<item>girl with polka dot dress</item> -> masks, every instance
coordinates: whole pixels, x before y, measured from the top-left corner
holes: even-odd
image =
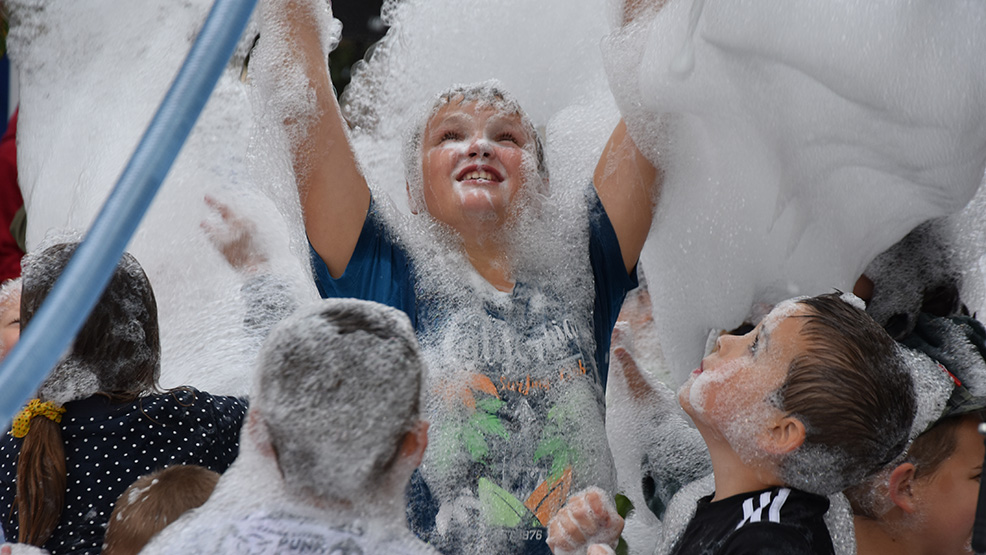
[[[239,434],[246,408],[245,399],[212,395],[186,387],[164,392],[159,389],[160,349],[156,301],[146,276],[134,257],[125,253],[100,300],[76,338],[71,351],[60,362],[39,389],[37,398],[29,401],[0,440],[0,518],[6,540],[40,546],[54,554],[99,553],[114,501],[136,478],[160,468],[178,464],[195,464],[223,473],[237,457]],[[75,250],[76,244],[58,244],[24,260],[22,322],[27,325]]]

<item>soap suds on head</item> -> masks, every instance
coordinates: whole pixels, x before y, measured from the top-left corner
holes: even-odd
[[[263,347],[258,363],[258,379],[252,401],[267,428],[289,491],[333,502],[371,497],[386,481],[386,475],[396,460],[402,437],[419,421],[424,366],[413,331],[405,313],[373,302],[331,298],[306,306],[276,326]]]
[[[160,369],[160,349],[156,301],[149,282],[140,265],[132,255],[124,253],[107,286],[83,325],[68,352],[39,387],[41,398],[60,404],[87,397],[99,392],[131,399],[156,388]],[[23,264],[22,321],[27,326],[50,292],[75,252],[78,243],[60,243],[36,252],[25,258]]]

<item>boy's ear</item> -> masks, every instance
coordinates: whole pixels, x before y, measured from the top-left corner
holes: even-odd
[[[770,454],[777,455],[783,455],[792,452],[798,448],[804,443],[806,436],[806,430],[804,425],[800,420],[793,416],[786,416],[779,419],[769,431],[764,447]]]
[[[247,413],[245,425],[247,429],[248,436],[253,442],[258,452],[265,457],[276,457],[276,453],[272,444],[268,429],[257,409],[251,407]]]
[[[914,482],[916,467],[911,463],[903,463],[895,468],[891,473],[889,480],[889,494],[893,503],[907,513],[913,513],[917,510],[914,488]]]
[[[428,437],[427,433],[429,426],[429,422],[421,420],[411,430],[406,433],[402,441],[400,452],[400,457],[413,464],[412,468],[417,468],[421,462],[428,443]]]
[[[411,213],[417,215],[421,208],[419,205],[419,203],[412,194],[410,190],[410,186],[408,181],[405,181],[406,187],[406,192],[408,201],[408,205]]]

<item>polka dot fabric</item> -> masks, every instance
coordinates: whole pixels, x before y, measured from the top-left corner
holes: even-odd
[[[189,388],[184,388],[162,394],[144,397],[132,403],[116,404],[99,395],[65,404],[66,411],[61,424],[67,463],[67,483],[66,504],[60,522],[44,548],[54,554],[95,554],[100,552],[107,522],[116,499],[138,477],[160,468],[177,464],[197,464],[221,473],[231,465],[238,453],[239,434],[247,406],[246,401],[238,398],[212,395]],[[16,510],[13,506],[18,455],[23,440],[12,437],[8,431],[0,440],[0,512],[4,534],[8,538],[16,538],[18,533]]]

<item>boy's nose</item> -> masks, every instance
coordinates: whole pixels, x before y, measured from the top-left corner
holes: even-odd
[[[469,149],[469,157],[477,157],[488,158],[492,157],[493,151],[492,145],[484,138],[478,138],[471,143]]]
[[[733,346],[740,340],[740,336],[737,336],[726,333],[724,333],[717,338],[715,348],[715,352],[719,352],[720,356],[726,354],[730,349]]]

